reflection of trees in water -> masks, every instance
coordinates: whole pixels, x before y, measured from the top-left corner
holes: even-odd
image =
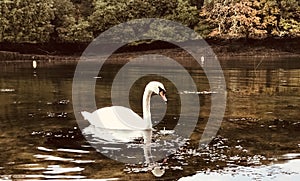
[[[249,117],[263,119],[273,119],[277,118],[286,119],[299,119],[298,108],[300,97],[300,69],[284,69],[280,68],[274,69],[269,68],[267,69],[257,69],[256,71],[248,69],[236,69],[226,70],[225,74],[227,81],[228,90],[227,115],[235,117]]]
[[[255,70],[257,71],[246,69],[241,69],[237,70],[228,70],[228,74],[226,72],[228,88],[233,92],[238,93],[244,95],[253,95],[253,94],[257,95],[261,94],[274,95],[280,95],[284,94],[291,95],[299,95],[300,91],[300,70],[298,69],[287,70],[281,69],[277,69]]]
[[[71,100],[72,96],[72,88],[73,66],[63,65],[51,67],[51,63],[43,63],[35,72],[35,74],[31,68],[32,64],[30,60],[29,62],[19,62],[15,64],[2,64],[1,67],[2,70],[0,74],[1,75],[0,83],[0,87],[8,88],[12,88],[16,91],[6,94],[1,94],[0,97],[1,102],[6,104],[1,104],[1,108],[0,111],[1,115],[5,116],[7,120],[19,120],[16,122],[29,119],[38,115],[45,117],[47,116],[47,112],[71,112],[71,106],[69,105],[64,106],[58,105],[60,100]]]

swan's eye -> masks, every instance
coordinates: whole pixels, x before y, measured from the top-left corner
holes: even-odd
[[[159,94],[165,102],[166,103],[167,103],[167,99],[165,95],[166,93],[165,89],[162,89],[160,86],[159,89]]]
[[[164,96],[166,93],[166,91],[160,87],[159,88],[159,93],[163,92],[162,93]]]

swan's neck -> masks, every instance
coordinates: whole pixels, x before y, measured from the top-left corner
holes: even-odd
[[[147,128],[151,129],[152,127],[151,115],[150,110],[150,101],[152,93],[151,89],[150,91],[146,86],[146,88],[143,95],[143,103],[142,101],[143,107],[143,118],[146,122],[147,124]]]

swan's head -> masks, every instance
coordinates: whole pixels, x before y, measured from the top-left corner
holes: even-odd
[[[153,81],[147,84],[149,85],[146,86],[146,90],[147,89],[155,93],[156,94],[160,95],[165,102],[167,102],[166,94],[166,90],[163,84],[157,81]]]

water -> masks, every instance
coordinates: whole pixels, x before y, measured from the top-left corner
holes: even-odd
[[[231,180],[258,180],[290,178],[296,180],[300,178],[299,172],[300,126],[299,106],[300,102],[300,63],[299,58],[239,58],[228,60],[221,60],[221,65],[224,71],[228,92],[226,112],[221,128],[217,135],[209,145],[199,150],[198,145],[210,112],[211,94],[216,93],[210,91],[207,79],[201,69],[193,67],[187,69],[197,83],[198,92],[187,91],[178,92],[170,81],[156,76],[148,76],[138,80],[130,91],[130,106],[138,115],[142,113],[140,102],[142,95],[141,90],[147,81],[154,79],[158,79],[164,83],[167,90],[168,106],[160,103],[158,97],[153,97],[152,113],[154,124],[157,130],[153,132],[152,141],[157,144],[160,140],[169,139],[177,133],[169,132],[164,134],[163,130],[172,130],[176,125],[180,115],[180,97],[191,94],[199,96],[201,107],[198,123],[188,141],[184,139],[180,140],[185,143],[179,150],[173,150],[172,154],[158,162],[165,171],[162,179],[177,179],[188,180],[211,179],[220,180],[224,178]],[[0,153],[0,179],[95,179],[150,180],[156,179],[145,164],[126,164],[112,160],[99,153],[95,148],[88,143],[78,127],[73,111],[72,102],[72,81],[76,64],[76,60],[61,62],[48,61],[38,62],[38,68],[33,70],[31,61],[15,62],[0,62]],[[113,78],[121,65],[106,65],[98,77],[93,78],[97,80],[96,91],[96,102],[98,107],[110,106],[110,89]],[[140,65],[133,68],[132,73],[142,71]],[[139,140],[135,140],[134,144],[141,147],[143,143]],[[165,116],[160,115],[166,112]]]

